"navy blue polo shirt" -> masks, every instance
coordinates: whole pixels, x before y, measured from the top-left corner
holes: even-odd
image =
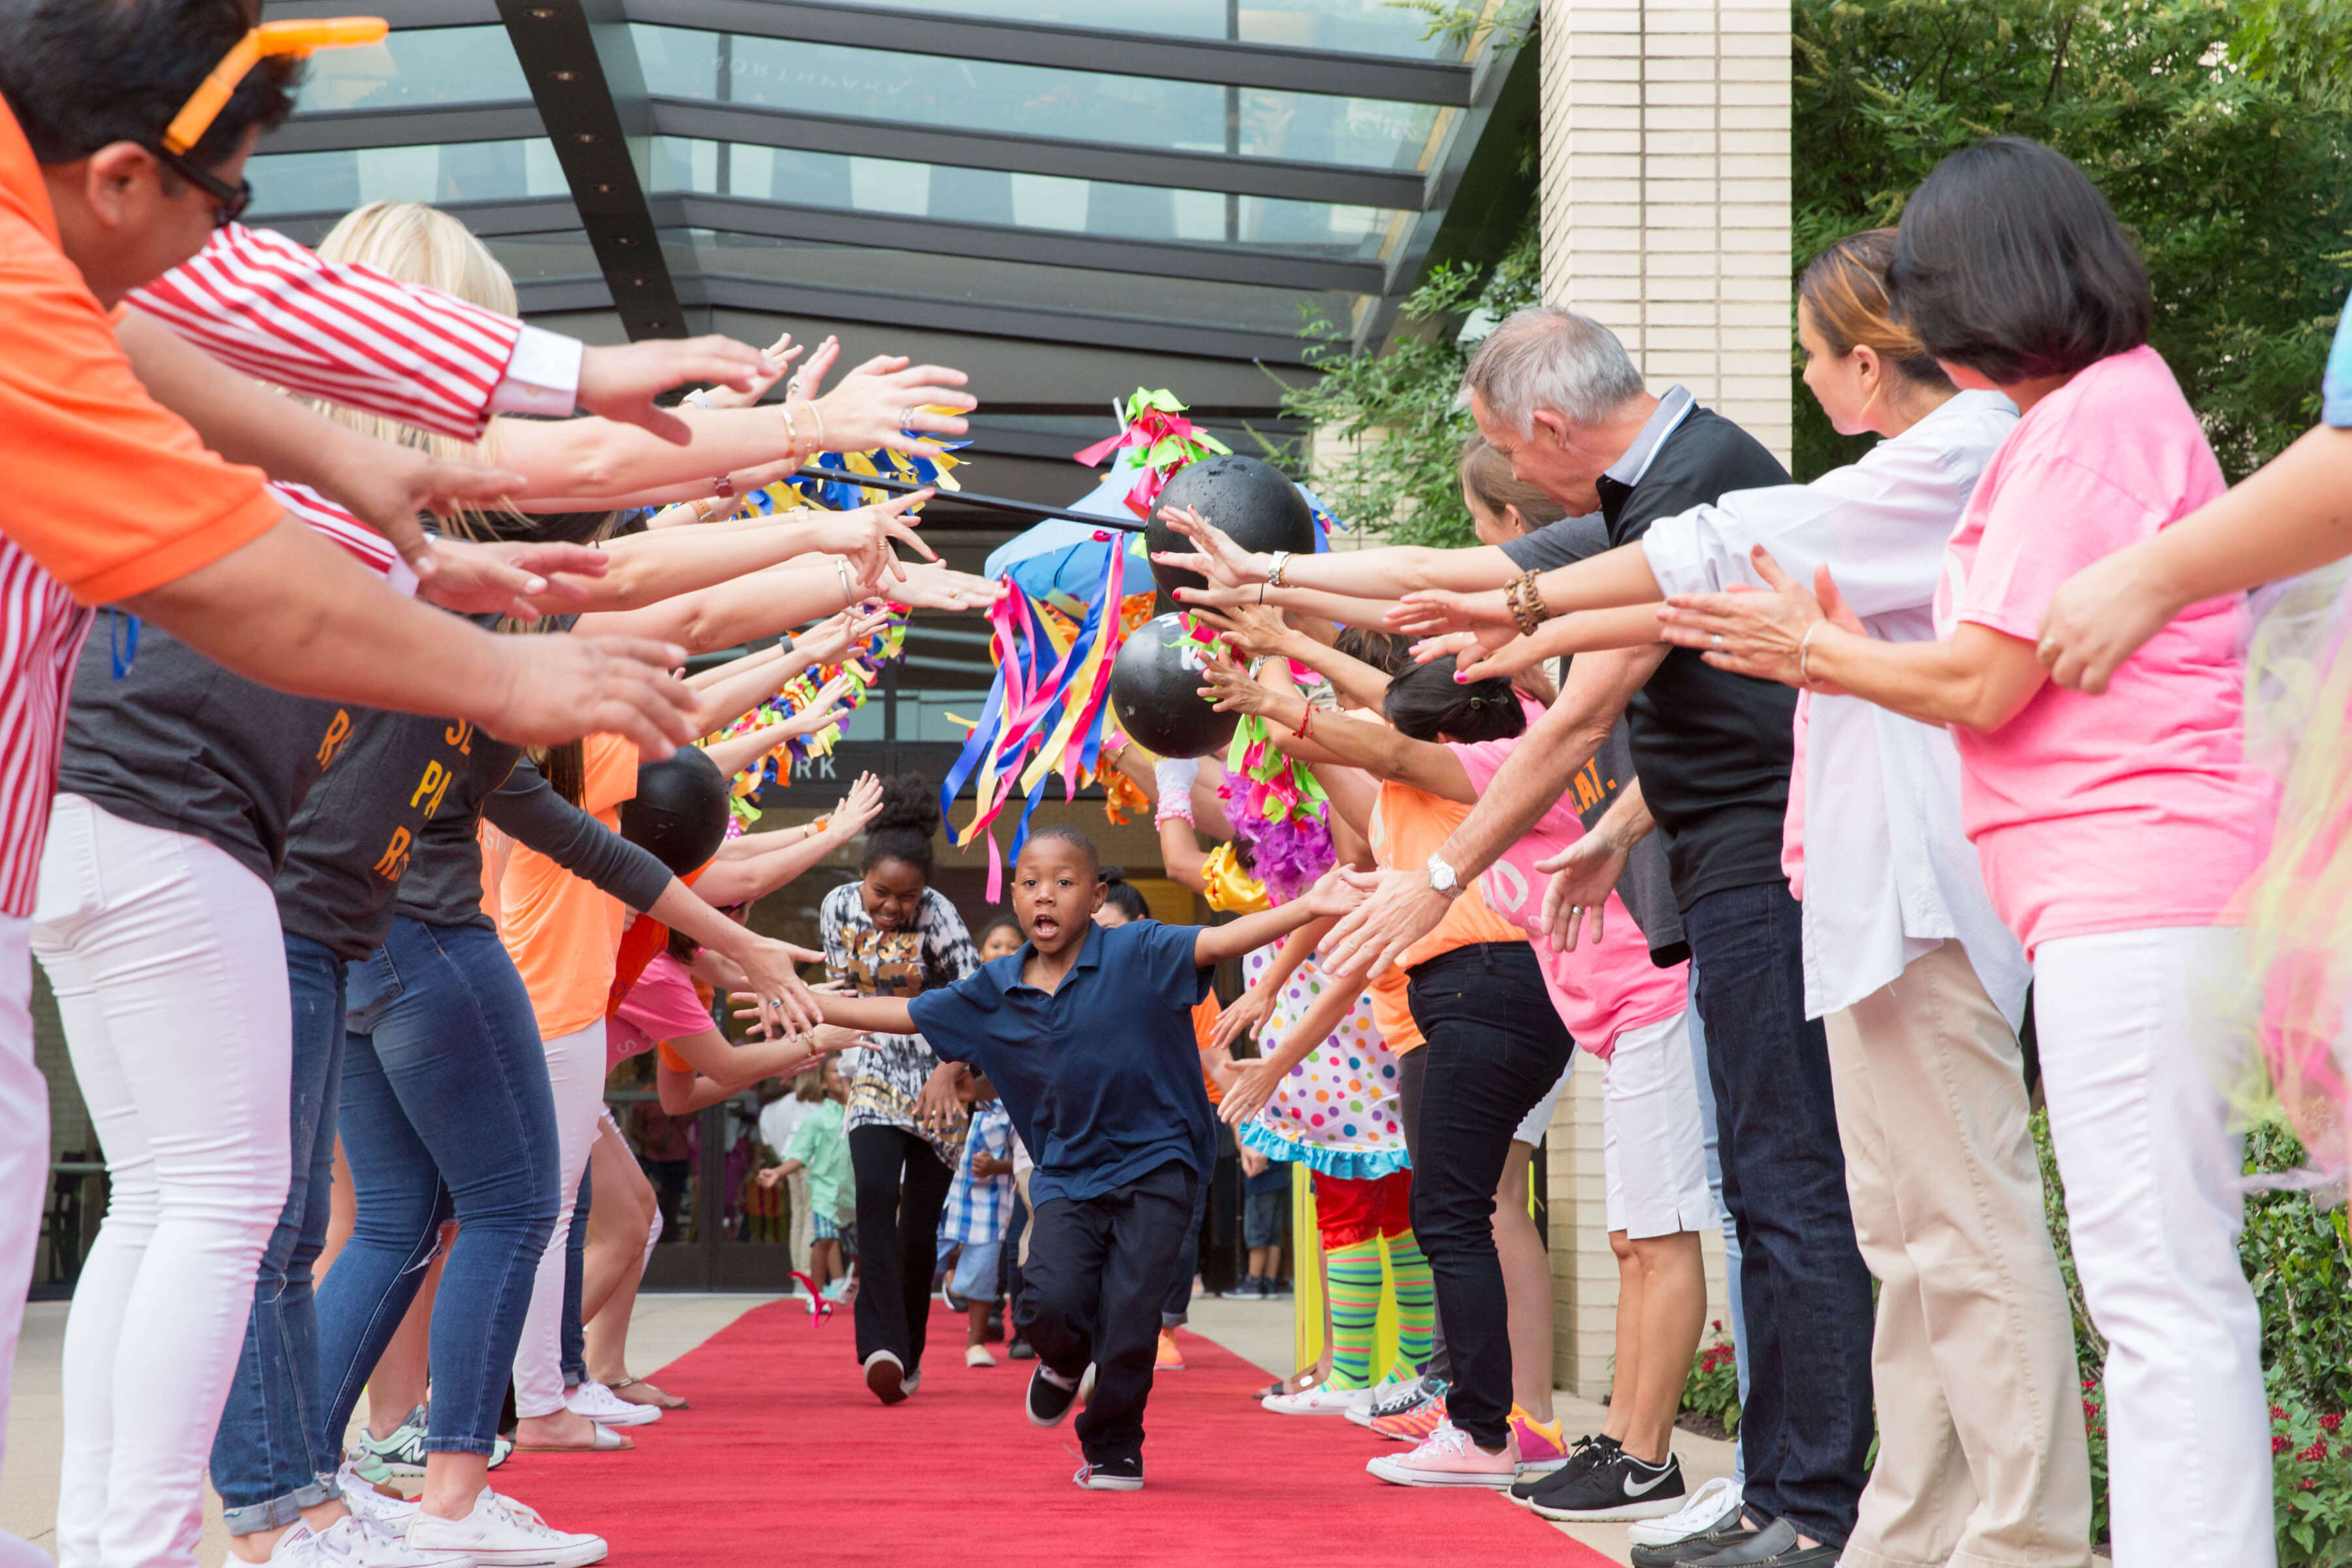
[[[958,983],[909,999],[914,1026],[942,1060],[963,1062],[992,1081],[1034,1162],[1029,1201],[1082,1200],[1108,1194],[1171,1161],[1186,1162],[1205,1180],[1215,1159],[1215,1125],[1206,1093],[1190,1010],[1209,994],[1214,971],[1195,967],[1192,957],[1200,926],[1169,926],[1149,920],[1088,931],[1075,965],[1053,994],[1021,982],[1034,946],[988,963]]]

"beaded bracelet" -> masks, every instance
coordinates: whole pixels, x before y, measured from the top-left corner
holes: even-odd
[[[1531,568],[1513,580],[1507,590],[1506,603],[1518,630],[1524,636],[1533,636],[1548,617],[1538,586],[1538,573]]]

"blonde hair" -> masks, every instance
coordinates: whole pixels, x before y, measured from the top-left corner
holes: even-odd
[[[404,283],[430,288],[486,310],[511,317],[520,315],[518,297],[510,276],[475,236],[455,218],[419,203],[378,201],[367,204],[342,217],[315,248],[329,262],[365,265]],[[427,450],[439,457],[466,460],[486,460],[493,447],[489,438],[469,443],[385,417],[320,402],[314,405],[330,418],[385,441]],[[519,513],[509,513],[509,526],[498,526],[469,508],[442,523],[455,536],[478,540],[501,537],[530,523]]]

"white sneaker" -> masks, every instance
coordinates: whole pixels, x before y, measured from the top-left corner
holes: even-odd
[[[1292,1394],[1264,1396],[1261,1401],[1262,1407],[1270,1413],[1292,1415],[1345,1415],[1354,1399],[1363,1391],[1333,1389],[1327,1384],[1320,1384]]]
[[[337,1472],[336,1479],[342,1501],[353,1514],[376,1521],[396,1529],[404,1529],[407,1520],[417,1511],[415,1500],[385,1496],[360,1476],[347,1461]]]
[[[303,1522],[299,1520],[283,1532],[273,1545],[268,1563],[298,1565],[301,1568],[321,1568],[331,1561],[322,1552],[318,1536]]]
[[[901,1384],[902,1395],[910,1396],[919,1391],[921,1382],[921,1371],[919,1367],[904,1374]]]
[[[1703,1484],[1678,1511],[1664,1518],[1633,1521],[1626,1527],[1628,1542],[1636,1546],[1668,1546],[1720,1527],[1738,1517],[1744,1503],[1742,1487],[1727,1479],[1715,1478]]]
[[[609,1549],[603,1539],[592,1534],[562,1532],[550,1528],[535,1510],[485,1487],[467,1519],[448,1520],[419,1511],[407,1523],[406,1546],[435,1565],[478,1565],[481,1568],[582,1568],[604,1561]]]
[[[352,1513],[316,1535],[321,1563],[330,1568],[432,1568],[456,1562],[471,1564],[471,1558],[428,1557],[406,1545],[401,1531],[377,1521]]]
[[[971,1345],[967,1347],[965,1358],[967,1366],[972,1368],[985,1368],[996,1366],[997,1363],[993,1355],[982,1345]]]
[[[665,1412],[656,1405],[634,1404],[619,1397],[607,1385],[590,1378],[566,1391],[563,1403],[570,1411],[605,1426],[625,1427],[647,1425],[661,1418]]]

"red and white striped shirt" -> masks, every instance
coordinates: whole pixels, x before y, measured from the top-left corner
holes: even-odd
[[[195,258],[132,295],[132,301],[222,360],[259,379],[461,439],[478,438],[493,412],[507,408],[570,413],[576,386],[580,345],[362,266],[329,264],[281,236],[231,225]],[[93,613],[12,540],[0,536],[0,914],[25,917],[33,908],[70,683]],[[388,542],[345,510],[304,486],[274,483],[270,491],[288,510],[398,585],[414,588],[414,578]],[[0,520],[12,503],[0,493]]]

